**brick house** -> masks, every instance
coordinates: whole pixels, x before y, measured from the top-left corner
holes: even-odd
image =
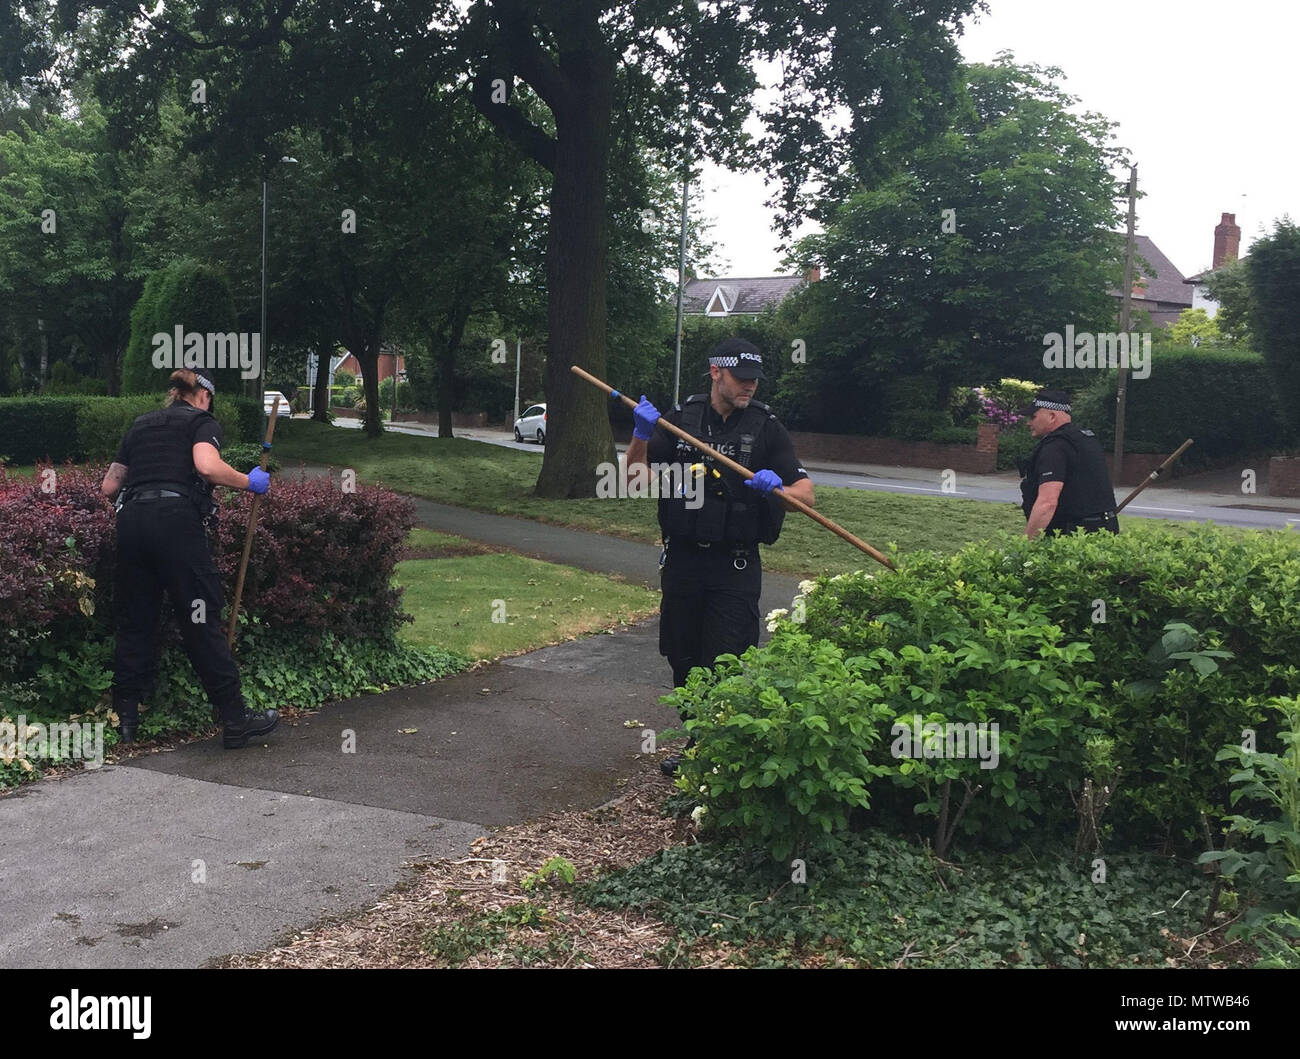
[[[1217,301],[1209,295],[1205,283],[1206,278],[1216,270],[1239,260],[1241,230],[1235,221],[1235,214],[1225,212],[1215,229],[1211,267],[1184,280],[1191,287],[1192,308],[1203,308],[1211,319],[1215,317],[1219,306]]]

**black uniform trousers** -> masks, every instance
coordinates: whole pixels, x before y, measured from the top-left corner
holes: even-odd
[[[220,623],[224,602],[219,573],[210,553],[206,532],[195,506],[187,497],[127,501],[118,514],[115,593],[116,641],[113,694],[118,717],[130,723],[135,717],[139,702],[152,692],[158,661],[157,637],[163,593],[167,594],[176,617],[183,644],[212,705],[220,710],[223,722],[236,723],[243,719],[245,708],[238,671]]]
[[[662,596],[658,647],[672,667],[674,686],[684,686],[689,671],[695,666],[712,667],[718,656],[726,653],[741,654],[747,648],[758,644],[760,632],[759,600],[761,593],[761,566],[757,544],[746,550],[743,569],[736,569],[736,558],[729,547],[718,543],[704,549],[691,542],[669,544],[661,578]]]

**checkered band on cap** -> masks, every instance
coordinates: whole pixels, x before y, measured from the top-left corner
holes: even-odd
[[[1033,403],[1033,407],[1037,408],[1062,411],[1067,413],[1071,413],[1071,405],[1067,403],[1048,401],[1039,399],[1035,399]]]
[[[723,368],[733,368],[737,366],[743,361],[753,363],[761,367],[762,363],[761,354],[755,352],[741,351],[738,355],[732,354],[716,355],[709,358],[709,364]]]
[[[215,397],[215,387],[214,383],[201,373],[196,373],[196,382],[202,387],[210,392]]]

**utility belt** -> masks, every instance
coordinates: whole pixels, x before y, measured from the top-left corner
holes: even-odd
[[[153,482],[123,489],[119,492],[115,507],[118,513],[127,503],[140,503],[168,499],[186,499],[194,505],[202,521],[207,524],[217,512],[217,506],[210,493],[196,485],[172,482]]]
[[[1116,512],[1112,510],[1095,515],[1066,517],[1058,528],[1059,532],[1070,532],[1077,528],[1083,528],[1085,532],[1096,532],[1102,530],[1109,530],[1113,532],[1118,532],[1118,525]]]
[[[666,536],[663,540],[663,548],[660,559],[660,569],[671,556],[683,554],[700,557],[715,558],[720,561],[730,559],[734,568],[739,571],[745,570],[751,559],[757,559],[757,541],[752,544],[699,541],[695,539],[672,538]]]

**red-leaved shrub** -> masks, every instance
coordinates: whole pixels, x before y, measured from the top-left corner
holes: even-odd
[[[102,589],[112,567],[114,517],[111,505],[97,493],[102,475],[72,467],[40,467],[32,480],[7,477],[0,465],[0,680],[12,675],[39,640],[47,637],[55,642],[82,640],[111,621]]]
[[[266,626],[306,635],[312,641],[327,629],[342,638],[388,640],[409,617],[400,611],[401,590],[390,586],[394,567],[415,515],[410,500],[380,488],[362,486],[346,494],[335,479],[296,480],[276,478],[259,505],[258,523],[240,610]],[[55,647],[111,635],[115,517],[110,502],[98,493],[104,469],[68,467],[38,467],[33,480],[6,477],[0,466],[0,681],[15,677],[36,644],[48,634]],[[222,574],[227,604],[232,601],[252,496],[217,488],[222,505],[212,553]]]
[[[328,629],[341,638],[386,639],[394,635],[401,623],[412,619],[400,611],[401,588],[391,587],[393,572],[414,519],[414,505],[409,499],[381,488],[358,486],[355,492],[343,492],[337,479],[299,479],[274,477],[269,493],[263,495],[240,609],[271,626],[292,628],[314,636]],[[217,489],[223,501],[215,552],[230,603],[246,535],[251,494]]]

